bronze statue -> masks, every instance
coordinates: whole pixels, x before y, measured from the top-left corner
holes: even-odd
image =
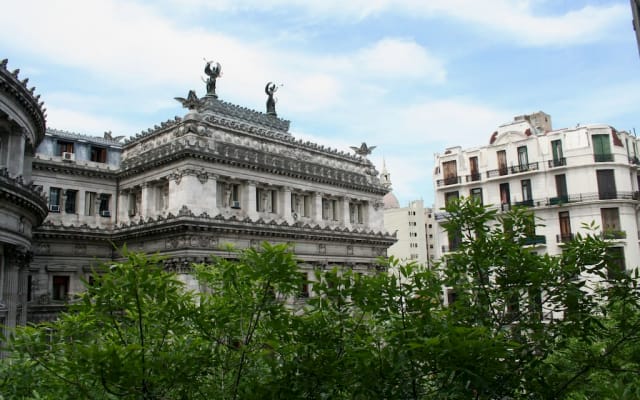
[[[197,97],[197,96],[194,90],[190,90],[186,99],[181,97],[175,97],[174,99],[178,101],[182,104],[182,106],[189,109],[190,110],[195,110],[202,106],[203,105],[203,101]]]
[[[360,147],[352,146],[349,147],[358,155],[365,157],[370,154],[372,153],[372,151],[378,146],[370,146],[369,148],[365,142],[363,142]]]
[[[208,78],[206,82],[207,96],[212,96],[218,98],[215,92],[216,86],[216,79],[222,75],[221,65],[217,62],[207,61],[204,71]]]
[[[274,93],[276,92],[278,88],[275,83],[271,82],[268,82],[265,87],[265,92],[268,96],[267,103],[266,101],[267,114],[277,116],[275,107],[276,101],[274,97]]]

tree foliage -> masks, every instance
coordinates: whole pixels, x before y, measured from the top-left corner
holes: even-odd
[[[176,275],[163,271],[161,258],[123,251],[124,259],[96,275],[81,299],[55,322],[18,328],[10,342],[10,356],[0,362],[0,394],[11,399],[372,399],[640,399],[640,304],[637,273],[627,274],[615,269],[605,240],[595,233],[578,236],[564,247],[562,256],[539,255],[528,242],[535,222],[531,214],[519,209],[501,215],[466,198],[449,204],[446,228],[461,244],[432,270],[390,259],[385,262],[393,273],[364,275],[345,269],[317,270],[309,283],[299,271],[298,262],[286,246],[265,244],[259,249],[248,249],[193,268],[203,290],[190,293]],[[456,291],[452,305],[443,301],[443,286]],[[311,284],[310,298],[298,299],[302,284]]]

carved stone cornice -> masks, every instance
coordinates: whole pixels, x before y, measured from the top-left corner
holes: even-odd
[[[0,200],[16,205],[25,209],[34,214],[37,218],[36,225],[40,224],[46,217],[48,213],[48,206],[46,198],[41,187],[33,185],[26,185],[22,182],[21,177],[15,178],[11,178],[3,172],[7,171],[3,169],[0,173]]]
[[[12,97],[24,108],[31,117],[38,131],[34,132],[35,138],[34,148],[44,139],[46,128],[46,121],[45,108],[43,108],[44,103],[40,101],[40,95],[35,95],[35,87],[27,88],[28,78],[19,81],[19,68],[10,73],[7,68],[8,59],[3,59],[0,63],[0,92],[3,92]]]
[[[33,170],[45,171],[62,174],[83,176],[88,177],[112,180],[116,180],[118,175],[117,170],[107,170],[95,167],[85,166],[74,163],[67,163],[60,161],[37,159],[33,160],[32,166]]]
[[[214,151],[199,143],[184,142],[172,142],[148,151],[138,156],[132,157],[122,162],[122,171],[120,175],[123,178],[135,175],[142,171],[159,167],[183,159],[191,158],[200,159],[216,163],[232,165],[237,167],[286,176],[294,178],[383,195],[389,190],[379,183],[372,183],[367,173],[358,173],[307,161],[302,161],[293,157],[275,155],[238,145],[226,143],[218,143]]]

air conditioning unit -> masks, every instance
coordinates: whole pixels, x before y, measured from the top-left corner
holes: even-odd
[[[110,210],[102,210],[100,213],[101,216],[104,217],[111,217],[111,215]]]
[[[59,205],[55,205],[51,204],[50,206],[49,204],[49,211],[54,212],[60,212],[60,207]]]
[[[238,209],[242,208],[240,206],[240,202],[236,200],[234,201],[232,201],[231,208]]]
[[[70,152],[63,152],[62,155],[62,160],[67,161],[75,161],[75,154]]]

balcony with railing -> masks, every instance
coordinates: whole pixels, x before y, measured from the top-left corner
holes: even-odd
[[[627,237],[626,231],[609,229],[602,232],[601,235],[602,238],[608,240],[617,240],[626,239]]]
[[[539,169],[539,164],[537,161],[532,163],[519,165],[508,167],[500,167],[502,168],[487,171],[486,174],[487,178],[491,178],[499,176],[504,176],[510,174],[515,174],[532,171],[535,171]]]
[[[556,243],[567,243],[574,239],[574,235],[571,233],[562,233],[556,235]]]
[[[479,173],[474,173],[466,176],[466,182],[470,182],[479,181],[481,180],[481,174]]]
[[[532,199],[528,199],[530,200],[526,200],[515,202],[513,204],[514,206],[519,207],[533,207],[534,205],[534,200]]]
[[[551,160],[548,160],[548,166],[549,168],[553,168],[557,167],[566,166],[566,158],[564,157],[560,158]]]
[[[625,191],[615,191],[615,192],[583,193],[548,198],[547,205],[561,205],[567,203],[602,200],[640,200],[640,192],[636,191],[631,192]]]
[[[611,153],[607,154],[594,154],[594,161],[597,162],[613,162],[614,158],[614,155]]]
[[[522,243],[525,245],[545,245],[546,243],[546,237],[543,235],[531,235],[533,236],[528,236],[524,238]]]
[[[452,176],[454,177],[449,177],[442,179],[437,180],[437,185],[438,187],[451,185],[460,184],[462,180],[460,176]]]

